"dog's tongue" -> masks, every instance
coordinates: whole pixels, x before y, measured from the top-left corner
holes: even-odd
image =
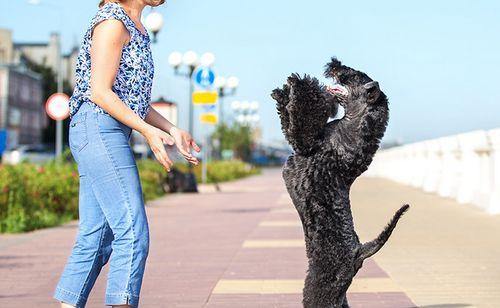
[[[339,84],[334,84],[336,85],[329,86],[328,85],[327,90],[331,93],[335,95],[341,95],[346,96],[348,95],[348,91],[347,88]]]

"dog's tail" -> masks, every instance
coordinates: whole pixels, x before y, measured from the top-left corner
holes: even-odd
[[[401,207],[395,214],[389,223],[380,234],[377,238],[373,240],[362,245],[359,250],[357,259],[362,262],[364,260],[370,257],[380,250],[387,241],[402,215],[409,209],[409,205],[407,204]]]

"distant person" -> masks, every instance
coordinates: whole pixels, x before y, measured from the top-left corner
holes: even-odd
[[[135,160],[129,142],[132,129],[136,130],[144,136],[158,161],[169,171],[172,165],[165,149],[165,144],[175,145],[186,160],[193,164],[199,164],[191,152],[200,150],[189,134],[173,125],[150,106],[151,92],[154,70],[150,46],[150,37],[140,20],[143,9],[147,6],[160,6],[165,0],[130,0],[112,1],[101,1],[98,11],[85,35],[78,59],[76,71],[76,86],[70,101],[70,117],[69,142],[71,151],[77,163],[80,176],[79,209],[80,220],[78,237],[53,296],[62,303],[62,307],[84,307],[98,275],[111,256],[105,301],[105,305],[137,308],[149,245],[149,232],[141,185]]]

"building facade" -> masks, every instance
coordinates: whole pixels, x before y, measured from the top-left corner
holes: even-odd
[[[40,76],[20,66],[0,64],[0,128],[7,130],[7,148],[13,148],[20,144],[37,144],[41,142],[43,129],[47,127],[48,123],[42,102],[43,98],[42,80]]]
[[[51,33],[48,41],[42,42],[12,42],[12,32],[7,29],[0,29],[0,63],[6,63],[16,65],[20,65],[25,58],[36,64],[48,67],[55,73],[61,71],[63,80],[68,82],[72,89],[75,85],[75,77],[76,65],[79,49],[78,47],[74,47],[66,54],[62,54],[61,49],[61,41],[59,33]]]
[[[42,142],[42,135],[44,130],[48,124],[48,119],[44,109],[43,94],[43,81],[40,75],[29,70],[21,61],[23,55],[34,61],[40,61],[49,66],[54,64],[59,54],[55,51],[58,46],[58,36],[53,35],[48,44],[14,44],[12,38],[12,31],[5,29],[0,29],[0,130],[6,131],[7,135],[6,142],[2,147],[13,148],[21,144],[38,144]]]
[[[12,37],[12,33],[10,30],[4,29],[0,29],[0,63],[11,63],[14,57],[13,48]]]

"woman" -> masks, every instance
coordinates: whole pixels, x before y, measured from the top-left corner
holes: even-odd
[[[84,307],[89,294],[102,267],[107,263],[111,255],[105,305],[125,307],[137,307],[149,245],[148,226],[137,167],[129,143],[131,132],[134,128],[144,136],[158,161],[169,171],[172,163],[167,155],[164,144],[176,145],[180,153],[192,164],[199,163],[190,150],[201,151],[190,135],[174,126],[150,106],[150,99],[153,74],[153,64],[148,33],[140,21],[144,6],[157,6],[163,4],[164,0],[102,0],[98,11],[85,35],[76,68],[76,86],[70,101],[70,115],[69,144],[80,174],[79,210],[80,220],[78,238],[53,296],[62,303],[62,307]]]

